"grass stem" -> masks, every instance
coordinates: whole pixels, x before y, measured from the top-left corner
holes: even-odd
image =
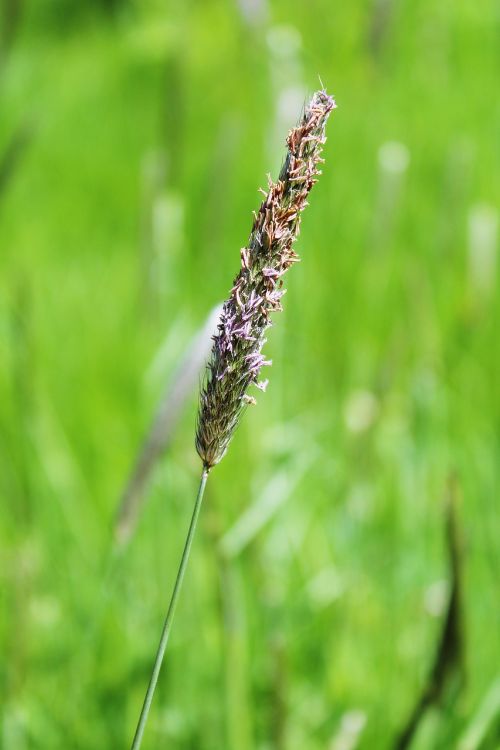
[[[163,628],[151,676],[132,745],[130,750],[139,750],[143,736],[160,671],[170,632],[177,602],[188,561],[191,547],[197,523],[208,475],[208,469],[204,468],[202,474],[197,496],[181,560]]]

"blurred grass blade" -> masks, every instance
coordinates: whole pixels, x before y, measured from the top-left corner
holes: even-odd
[[[273,92],[274,112],[271,131],[268,136],[269,140],[269,159],[276,159],[276,154],[280,152],[283,135],[293,124],[307,97],[307,90],[304,84],[303,61],[303,43],[301,33],[296,26],[289,24],[270,25],[266,35],[269,60],[270,74]]]
[[[374,218],[374,245],[376,250],[382,250],[387,247],[388,241],[392,238],[403,198],[407,173],[410,162],[410,152],[406,144],[396,141],[389,141],[382,144],[378,150],[378,188],[377,203]]]
[[[448,479],[445,503],[446,542],[449,560],[449,575],[451,582],[449,601],[433,662],[426,681],[402,730],[395,743],[396,750],[405,750],[410,746],[420,727],[424,717],[431,707],[439,706],[445,694],[449,694],[454,686],[453,678],[458,675],[458,690],[463,686],[465,671],[465,659],[464,655],[465,645],[463,629],[463,534],[458,512],[460,490],[456,476],[452,473]]]
[[[32,123],[27,120],[20,125],[14,133],[11,138],[0,158],[0,197],[6,189],[7,189],[19,166],[20,162],[32,140],[34,133],[34,129]]]
[[[338,732],[333,738],[328,750],[353,750],[358,746],[362,733],[365,728],[367,720],[366,714],[360,710],[350,710],[341,717],[340,727]]]
[[[250,693],[251,681],[246,595],[241,567],[232,563],[222,553],[218,544],[224,522],[217,503],[211,501],[209,521],[206,526],[209,533],[209,545],[214,549],[218,575],[218,621],[221,625],[221,642],[224,666],[224,687],[225,707],[224,716],[227,740],[227,746],[233,750],[250,750],[254,747],[253,730],[253,704]]]
[[[185,403],[198,384],[201,371],[209,354],[212,343],[211,336],[215,329],[222,309],[220,305],[211,310],[203,325],[196,333],[189,344],[182,360],[167,387],[161,400],[148,433],[138,454],[123,493],[116,516],[114,533],[117,543],[124,544],[129,541],[137,525],[149,480],[158,461],[171,442]]]
[[[368,46],[373,56],[377,59],[381,58],[386,46],[395,10],[395,4],[394,0],[372,0],[370,12],[370,19],[368,35]]]
[[[481,747],[494,721],[500,717],[500,675],[495,680],[458,744],[457,750],[479,750]]]
[[[94,565],[96,558],[85,542],[86,538],[99,539],[99,520],[91,503],[81,503],[81,498],[89,497],[91,493],[72,441],[66,431],[62,420],[56,411],[56,407],[47,396],[37,404],[37,415],[33,425],[33,440],[35,460],[38,464],[40,476],[48,487],[54,500],[58,505],[67,530],[78,549],[82,559],[88,564]]]
[[[256,501],[245,511],[223,537],[220,543],[221,552],[228,557],[236,557],[253,540],[284,504],[293,492],[300,481],[315,459],[315,452],[310,452],[302,455],[300,459],[292,462],[282,469],[275,473],[266,485]]]
[[[480,303],[493,297],[496,277],[497,252],[499,229],[499,213],[495,207],[483,203],[472,207],[469,212],[468,221],[468,267],[469,283],[475,302]]]

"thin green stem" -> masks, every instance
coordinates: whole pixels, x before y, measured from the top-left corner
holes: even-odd
[[[132,745],[130,750],[139,750],[160,671],[170,632],[177,602],[182,584],[198,519],[209,470],[204,467],[194,508],[181,560],[169,605],[160,640],[151,676]]]

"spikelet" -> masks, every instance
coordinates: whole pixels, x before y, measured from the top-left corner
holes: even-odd
[[[277,182],[269,181],[268,191],[254,220],[248,246],[241,250],[241,269],[235,280],[229,297],[224,305],[207,368],[206,378],[201,390],[196,435],[196,448],[207,471],[219,462],[224,455],[244,409],[256,400],[246,392],[252,383],[264,391],[268,381],[258,381],[261,368],[271,364],[262,353],[266,329],[271,325],[270,314],[282,309],[281,299],[285,292],[282,277],[291,265],[299,260],[292,246],[299,232],[301,213],[307,202],[307,197],[319,174],[318,165],[322,162],[321,153],[325,138],[325,128],[329,113],[336,107],[334,99],[321,90],[315,93],[306,107],[299,125],[290,131],[287,140],[288,151]]]

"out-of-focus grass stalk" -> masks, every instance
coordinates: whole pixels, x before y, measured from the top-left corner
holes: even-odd
[[[27,119],[19,125],[17,129],[13,134],[4,151],[0,156],[0,197],[8,187],[16,172],[21,160],[24,156],[27,148],[30,145],[34,135],[34,125]]]
[[[253,732],[253,718],[252,706],[249,694],[247,613],[244,588],[239,563],[228,559],[221,549],[219,543],[224,525],[220,506],[213,494],[210,506],[209,521],[207,525],[209,536],[209,546],[214,549],[218,583],[218,615],[222,629],[221,640],[225,681],[224,680],[226,745],[233,750],[250,750],[254,747]]]
[[[471,206],[468,218],[468,280],[473,304],[480,309],[494,296],[496,275],[498,238],[499,232],[499,213],[495,207],[485,204]]]
[[[389,239],[391,239],[396,226],[401,202],[403,197],[407,173],[410,163],[410,152],[406,144],[396,141],[389,141],[382,144],[378,151],[378,189],[377,202],[374,214],[373,235],[373,245],[378,252],[387,247]]]
[[[483,744],[489,733],[494,731],[494,724],[500,713],[500,677],[496,677],[493,683],[471,719],[457,745],[458,750],[480,750],[481,747],[487,747]]]
[[[463,533],[458,512],[458,506],[460,502],[460,489],[458,480],[455,474],[449,474],[445,502],[445,520],[446,542],[449,560],[450,592],[448,604],[432,665],[425,683],[404,726],[394,744],[395,750],[406,750],[411,746],[416,735],[427,712],[441,703],[447,693],[453,693],[453,701],[465,682],[465,653],[463,595]]]
[[[225,556],[218,551],[218,563],[221,579],[221,593],[223,612],[225,649],[226,723],[228,747],[234,750],[250,750],[253,746],[252,732],[253,728],[252,703],[249,693],[248,642],[246,616],[246,607],[241,572],[238,566],[231,565]]]

